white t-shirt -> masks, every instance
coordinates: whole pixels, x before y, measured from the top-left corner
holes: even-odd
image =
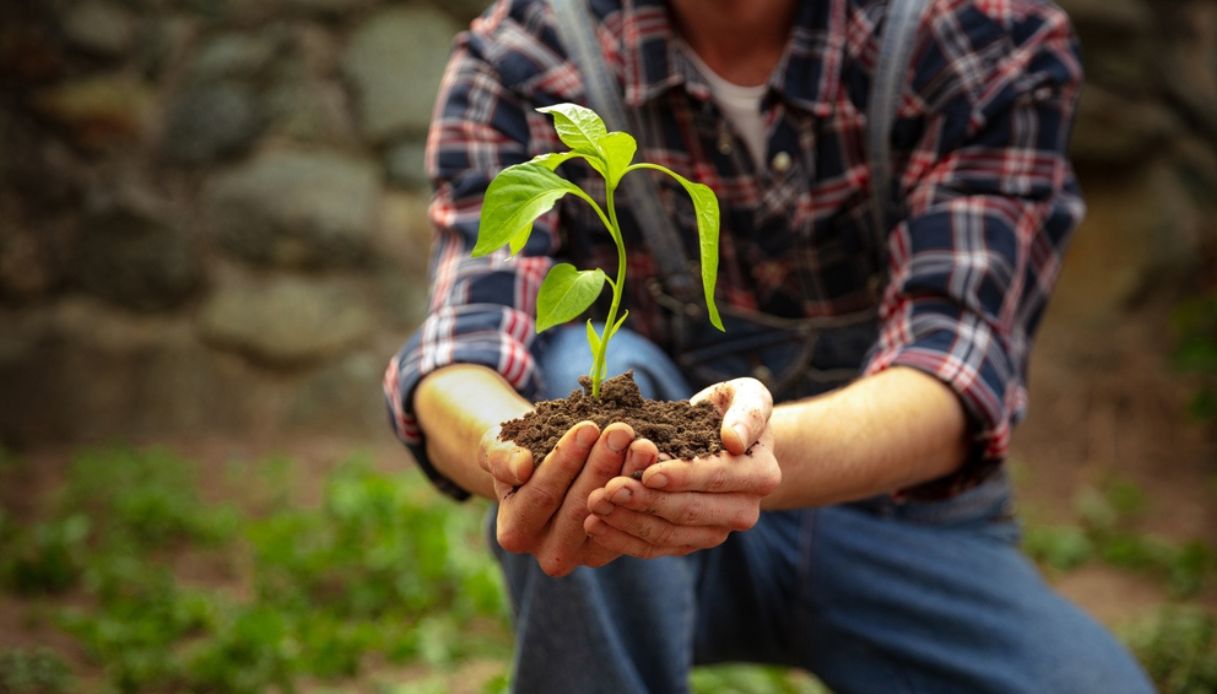
[[[754,86],[741,86],[728,81],[715,72],[685,42],[679,42],[678,47],[707,82],[714,100],[726,118],[745,143],[758,171],[765,170],[764,159],[767,153],[766,140],[766,131],[761,112],[761,101],[769,86],[765,83]]]

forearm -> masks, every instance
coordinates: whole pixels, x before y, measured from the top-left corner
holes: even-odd
[[[487,498],[494,499],[492,481],[489,474],[479,466],[477,459],[479,442],[489,428],[507,420],[521,416],[532,409],[532,405],[515,391],[496,371],[482,365],[460,364],[442,368],[423,378],[414,394],[414,409],[427,441],[427,455],[438,470],[471,493]]]
[[[914,485],[953,472],[964,462],[967,451],[967,424],[963,407],[951,389],[933,377],[911,368],[896,367],[861,379],[844,388],[825,395],[776,407],[772,416],[776,456],[782,471],[782,484],[765,501],[764,508],[773,509],[823,505],[857,499]]]

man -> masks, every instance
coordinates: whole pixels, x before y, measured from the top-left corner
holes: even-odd
[[[541,219],[521,257],[470,258],[484,189],[501,168],[561,147],[539,106],[587,99],[580,77],[555,33],[553,13],[541,0],[501,0],[458,39],[441,91],[427,151],[435,189],[432,312],[387,371],[385,388],[395,429],[437,486],[460,499],[473,493],[498,502],[493,545],[511,589],[517,628],[516,687],[521,691],[681,691],[691,664],[745,659],[808,668],[838,691],[1149,691],[1144,675],[1108,633],[1045,586],[1019,552],[1001,465],[1012,425],[1023,415],[1027,350],[1082,205],[1064,152],[1081,76],[1073,36],[1062,11],[1041,0],[936,0],[926,12],[893,138],[904,217],[880,244],[866,236],[868,174],[862,147],[867,97],[885,3],[880,0],[606,0],[591,3],[604,56],[643,123],[640,155],[714,187],[723,208],[719,301],[730,318],[726,337],[697,329],[680,345],[670,315],[647,292],[662,278],[632,219],[623,220],[630,252],[630,330],[616,338],[607,373],[633,367],[651,395],[686,398],[695,386],[724,412],[724,454],[706,461],[667,460],[624,425],[577,424],[543,465],[495,436],[498,423],[530,410],[529,397],[566,395],[581,369],[582,327],[536,336],[533,328],[536,289],[556,257],[583,267],[614,264],[613,246],[587,212],[572,203]],[[568,163],[563,173],[595,191],[595,173]],[[690,211],[665,191],[674,219],[691,230]]]

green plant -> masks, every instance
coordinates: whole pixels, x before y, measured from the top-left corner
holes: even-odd
[[[628,316],[628,310],[618,318],[626,275],[627,258],[614,200],[615,193],[625,174],[644,169],[662,172],[676,179],[691,197],[697,221],[701,276],[710,322],[720,330],[724,329],[713,298],[718,266],[719,209],[717,199],[708,186],[690,181],[663,166],[646,162],[632,163],[637,149],[636,140],[626,132],[609,132],[600,117],[590,109],[573,104],[565,103],[536,110],[552,116],[559,137],[572,151],[539,155],[530,161],[505,168],[491,181],[485,196],[473,257],[486,256],[507,244],[513,256],[522,250],[530,237],[535,220],[553,208],[554,204],[568,193],[582,199],[592,207],[617,247],[618,265],[616,280],[609,278],[602,269],[578,270],[569,263],[558,263],[550,269],[537,295],[537,333],[575,318],[595,303],[607,281],[613,293],[602,335],[597,333],[590,318],[587,322],[587,337],[594,359],[589,375],[593,396],[597,398],[604,373],[606,346]],[[574,158],[583,159],[606,180],[604,209],[585,191],[554,173],[558,166]]]
[[[1198,694],[1217,691],[1217,618],[1198,609],[1172,606],[1162,609],[1158,614],[1125,630],[1124,636],[1155,683],[1164,694]]]
[[[368,678],[367,659],[399,665],[417,663],[434,670],[450,670],[471,659],[504,660],[509,652],[508,610],[496,565],[482,548],[484,528],[481,508],[448,504],[433,495],[418,473],[379,473],[365,463],[351,462],[327,471],[318,505],[302,505],[278,494],[305,471],[288,460],[259,462],[230,484],[234,503],[220,504],[199,493],[198,465],[161,450],[105,449],[76,456],[60,489],[47,499],[38,522],[23,523],[0,511],[0,587],[30,602],[26,616],[46,612],[46,623],[70,635],[112,691],[262,692],[295,690],[304,681]],[[75,691],[63,682],[68,667],[50,651],[0,651],[0,693]]]
[[[69,691],[72,679],[68,668],[60,656],[44,648],[37,648],[32,650],[20,649],[0,650],[0,694],[56,694]]]
[[[741,694],[828,694],[827,688],[817,679],[805,672],[772,665],[724,664],[711,666],[701,666],[694,669],[690,679],[691,690],[696,694],[711,694],[719,692],[731,692]]]
[[[1177,542],[1142,532],[1138,527],[1139,520],[1148,512],[1148,501],[1141,489],[1127,480],[1111,477],[1097,487],[1086,487],[1079,492],[1074,504],[1078,525],[1048,524],[1034,521],[1027,524],[1023,536],[1023,547],[1034,560],[1055,571],[1069,571],[1097,560],[1110,567],[1160,578],[1173,597],[1190,597],[1203,590],[1211,574],[1217,571],[1217,557],[1210,546],[1203,541]]]
[[[75,585],[81,574],[80,554],[90,531],[89,519],[80,514],[72,514],[63,518],[35,524],[22,532],[2,532],[0,539],[0,584],[17,593],[25,595],[64,593]]]

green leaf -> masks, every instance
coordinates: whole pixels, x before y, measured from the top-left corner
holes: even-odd
[[[608,340],[615,336],[618,331],[628,317],[629,313],[628,308],[610,329],[612,330],[608,330],[605,339]]]
[[[600,344],[600,339],[595,330],[591,319],[589,318],[586,323],[587,337],[591,353],[594,355],[599,352]]]
[[[607,134],[607,129],[601,118],[591,109],[571,103],[561,103],[553,106],[538,108],[536,111],[553,116],[555,128],[562,142],[575,151],[596,156],[602,156],[600,142]]]
[[[712,324],[721,331],[725,331],[714,300],[714,294],[718,265],[718,252],[720,217],[718,202],[713,190],[704,184],[693,182],[663,167],[655,165],[673,177],[685,188],[694,205],[699,238],[700,266],[708,316]]]
[[[530,161],[538,163],[553,171],[563,163],[573,158],[581,158],[588,162],[591,167],[607,180],[609,175],[604,160],[598,155],[590,155],[580,152],[571,151],[562,153],[550,153],[539,155]]]
[[[566,194],[578,190],[574,185],[558,176],[543,163],[528,162],[508,167],[498,174],[488,187],[484,197],[478,232],[478,238],[472,253],[474,257],[484,256],[509,243],[512,254],[519,253],[529,238],[536,219],[550,210],[558,200]]]
[[[593,371],[596,367],[595,358],[599,353],[601,343],[601,339],[596,333],[591,319],[589,318],[586,323],[588,341],[591,353],[593,357]],[[593,373],[588,375],[594,380],[603,380],[604,376],[605,364],[601,363],[599,366],[599,373]]]
[[[551,171],[555,171],[558,166],[573,158],[581,156],[578,152],[566,152],[560,153],[552,152],[539,155],[530,160],[533,163],[540,164]]]
[[[551,327],[571,320],[590,307],[600,294],[606,279],[605,273],[599,269],[580,271],[568,263],[559,263],[551,268],[540,287],[537,298],[537,313],[536,332],[540,333]]]
[[[612,132],[601,139],[600,144],[606,164],[606,171],[603,173],[610,189],[615,189],[625,172],[632,162],[637,150],[637,143],[632,136],[624,132]]]

